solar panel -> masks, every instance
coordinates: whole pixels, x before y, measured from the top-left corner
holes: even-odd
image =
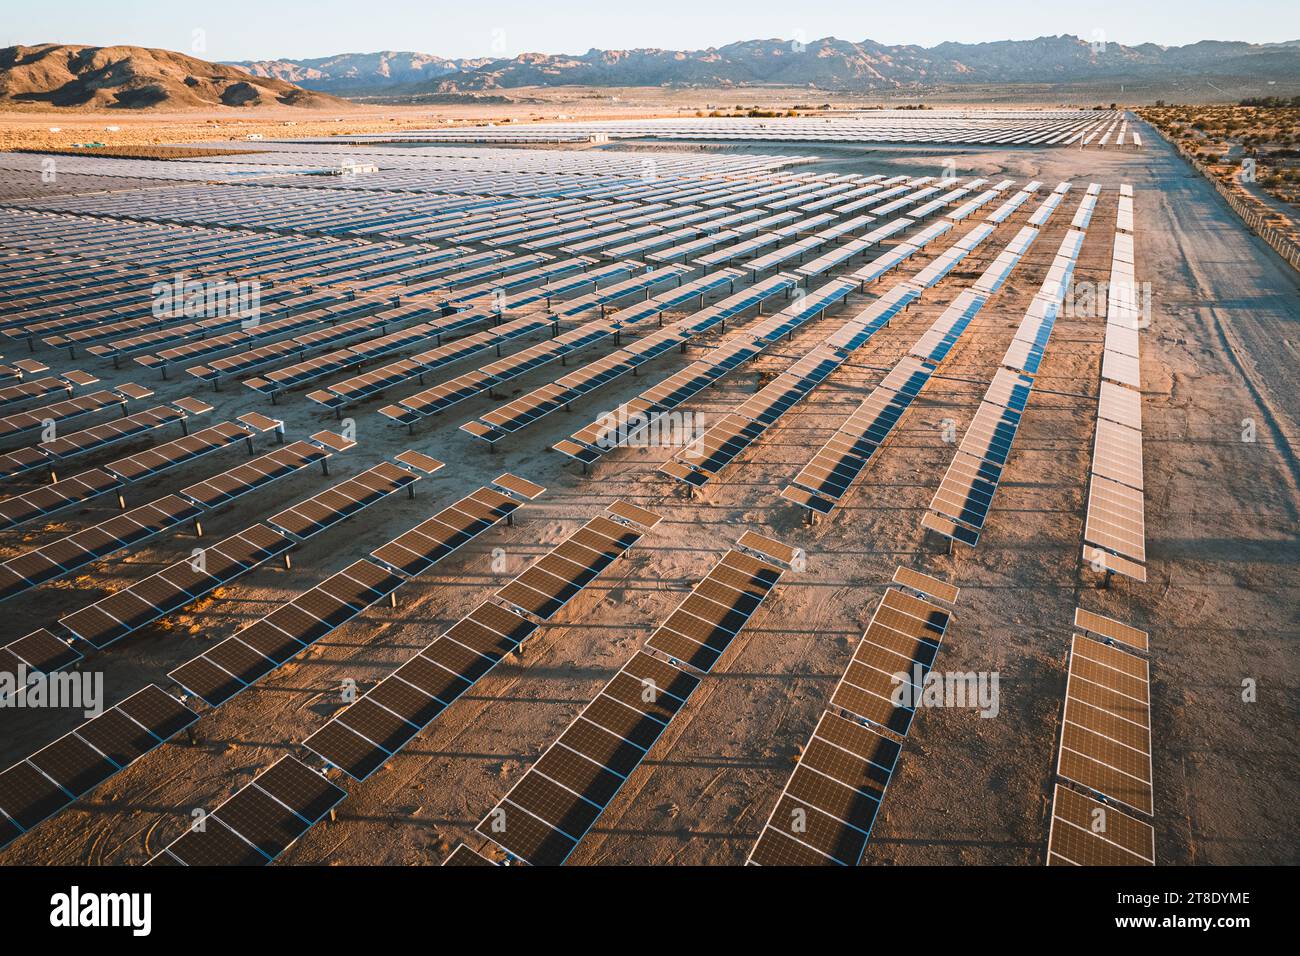
[[[546,621],[641,537],[641,532],[598,515],[563,544],[549,553],[496,593],[499,598],[514,607],[542,621]]]
[[[740,454],[795,404],[842,364],[844,355],[820,347],[805,356],[705,433],[701,438],[687,446],[661,471],[694,487],[703,485]]]
[[[1153,812],[1149,681],[1147,661],[1112,646],[1075,634],[1072,641],[1064,718],[1057,771],[1060,776],[1149,815]]]
[[[0,649],[0,672],[11,674],[19,686],[24,683],[17,677],[24,668],[29,673],[51,673],[62,669],[82,659],[82,654],[46,629],[42,628],[10,642]]]
[[[58,462],[153,430],[173,422],[179,422],[187,429],[186,420],[190,416],[205,414],[212,410],[211,406],[190,398],[184,398],[167,405],[162,405],[112,421],[60,436],[51,441],[0,456],[0,477],[9,477],[43,466],[50,466],[52,475]]]
[[[906,357],[887,375],[795,478],[795,487],[788,487],[784,497],[816,513],[829,513],[895,429],[903,414],[928,381],[934,370],[913,357]]]
[[[513,606],[509,609],[489,601],[479,605],[426,648],[306,740],[303,745],[356,779],[364,779],[385,763],[432,720],[534,632],[539,621],[549,618],[640,538],[640,531],[598,515],[492,596]],[[622,502],[615,503],[656,524],[658,516]]]
[[[442,865],[447,866],[495,866],[496,864],[465,844],[458,844]]]
[[[313,537],[403,488],[413,493],[415,483],[421,476],[389,462],[381,462],[371,468],[277,514],[268,519],[268,525],[302,540]]]
[[[407,576],[418,575],[502,519],[507,519],[521,506],[517,500],[488,488],[481,488],[372,552],[370,557]]]
[[[747,863],[766,866],[858,865],[901,749],[898,743],[877,732],[826,710],[821,718],[749,855]]]
[[[1103,381],[1100,386],[1098,413],[1099,418],[1139,431],[1140,441],[1141,417],[1141,396],[1139,392]]]
[[[950,613],[938,606],[890,587],[885,593],[855,651],[853,658],[832,695],[831,704],[861,719],[904,736],[910,728],[923,687],[923,682],[936,656],[950,620]]]
[[[178,495],[206,509],[219,507],[315,463],[325,464],[331,453],[319,444],[307,441],[296,441],[229,470],[221,474],[181,489]]]
[[[893,582],[918,592],[935,598],[948,604],[954,604],[957,600],[959,593],[959,589],[952,585],[915,570],[901,566],[896,569],[893,578]]]
[[[164,569],[60,619],[60,623],[73,635],[101,649],[155,620],[207,595],[274,557],[288,551],[294,545],[292,540],[261,524],[257,524],[170,565]]]
[[[1074,626],[1095,635],[1103,640],[1117,641],[1144,652],[1148,650],[1149,637],[1147,632],[1102,615],[1087,611],[1082,608],[1076,608]]]
[[[1100,866],[1143,866],[1155,864],[1154,830],[1150,825],[1119,810],[1057,784],[1054,790],[1051,827],[1049,831],[1047,865]]]
[[[24,760],[0,773],[0,847],[5,845],[97,787],[101,783],[198,720],[198,716],[151,684]]]
[[[974,547],[987,518],[993,498],[1033,385],[1032,377],[1001,368],[996,373],[930,505],[930,512],[921,519],[924,527]]]
[[[608,451],[625,444],[650,426],[651,421],[668,412],[796,329],[848,294],[854,286],[841,280],[834,280],[794,305],[751,328],[732,336],[700,360],[675,373],[608,415],[575,433],[569,440],[558,443],[553,447],[587,466]],[[678,469],[687,482],[697,473],[683,465]],[[765,281],[787,280],[779,276]]]
[[[25,381],[16,384],[0,387],[0,409],[15,407],[23,402],[36,400],[60,393],[71,394],[73,390],[68,381],[59,376],[48,376],[42,378]]]
[[[783,568],[731,549],[692,590],[679,606],[648,640],[647,646],[700,671],[708,672],[780,579]]]
[[[0,529],[12,528],[32,520],[48,516],[74,504],[84,503],[100,495],[120,488],[122,483],[119,479],[100,469],[91,469],[53,484],[40,487],[24,494],[0,500]]]
[[[125,408],[130,398],[119,388],[101,390],[73,397],[28,411],[17,412],[0,419],[0,439],[7,439],[35,429],[48,427],[47,423],[52,422],[56,424],[116,407]]]
[[[512,857],[536,865],[562,865],[697,686],[700,679],[642,651],[630,659],[477,827],[477,831],[505,849]]]
[[[138,482],[180,465],[185,464],[242,441],[248,444],[250,455],[252,451],[252,435],[249,430],[231,422],[223,422],[178,439],[160,444],[141,452],[110,462],[104,469],[128,482]]]
[[[1094,474],[1090,481],[1087,513],[1085,525],[1085,541],[1140,562],[1145,562],[1145,535],[1142,493],[1128,485]]]
[[[286,755],[203,818],[149,861],[151,865],[172,861],[188,866],[213,865],[266,865],[273,861],[347,796],[346,792],[292,757]],[[171,860],[159,860],[166,855]]]
[[[394,673],[304,741],[303,745],[357,780],[366,779],[415,736],[444,709],[536,629],[537,624],[512,611],[489,602],[481,604]]]
[[[619,519],[639,525],[646,530],[652,529],[663,519],[655,513],[631,504],[622,500],[618,500],[608,506],[608,511]]]
[[[364,558],[354,563],[183,665],[168,673],[175,682],[213,707],[219,707],[289,659],[394,591],[404,582],[404,578]]]
[[[161,533],[198,516],[201,510],[193,504],[174,495],[167,495],[149,504],[133,509],[94,526],[33,550],[22,553],[0,564],[0,602],[41,584],[61,577],[71,572]]]

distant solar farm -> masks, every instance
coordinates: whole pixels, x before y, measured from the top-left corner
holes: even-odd
[[[831,121],[688,120],[488,127],[312,142],[260,142],[232,155],[163,160],[0,154],[0,594],[6,614],[0,669],[53,685],[59,675],[102,675],[102,713],[26,708],[7,713],[11,756],[0,776],[0,859],[188,866],[348,861],[469,865],[660,862],[848,866],[889,860],[940,764],[912,740],[958,718],[925,705],[935,677],[986,670],[967,653],[998,617],[998,588],[1020,579],[1050,634],[1033,651],[997,644],[1057,674],[986,758],[1019,766],[1017,839],[993,861],[1053,865],[1153,865],[1162,825],[1150,681],[1160,665],[1140,598],[1149,579],[1143,427],[1143,195],[1125,175],[1143,140],[1123,111],[884,111]],[[1035,178],[962,172],[964,157],[908,156],[907,146],[1049,151],[1078,174]],[[846,167],[822,146],[895,144],[879,172]],[[1091,313],[1079,310],[1080,280],[1101,290]]]

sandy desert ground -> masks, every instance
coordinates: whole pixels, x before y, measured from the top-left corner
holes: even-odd
[[[1119,183],[1132,183],[1137,197],[1137,279],[1152,283],[1155,306],[1142,357],[1149,582],[1116,581],[1105,591],[1078,565],[1104,321],[1061,318],[980,546],[950,555],[918,523],[952,453],[940,425],[950,417],[964,430],[1070,220],[1059,211],[840,509],[812,528],[777,494],[864,395],[1023,224],[1029,203],[957,271],[876,337],[702,494],[689,501],[656,469],[672,448],[621,449],[584,476],[549,446],[699,353],[669,357],[524,431],[491,455],[457,427],[500,403],[480,396],[407,433],[384,423],[375,400],[351,410],[359,444],[330,470],[347,476],[409,446],[451,464],[416,491],[379,504],[295,553],[292,571],[269,564],[188,611],[131,636],[84,665],[104,671],[107,700],[119,700],[496,475],[510,470],[549,488],[512,526],[493,529],[403,590],[398,608],[376,607],[198,723],[198,743],[174,740],[0,853],[0,864],[140,864],[183,831],[194,808],[215,806],[337,711],[341,680],[370,686],[616,497],[657,511],[665,521],[371,779],[344,783],[350,799],[285,854],[282,864],[436,864],[459,840],[482,845],[472,828],[743,530],[752,529],[807,550],[806,571],[788,574],[572,856],[572,864],[742,864],[885,586],[900,563],[950,580],[964,589],[938,667],[1001,673],[1001,714],[986,720],[967,710],[927,709],[915,721],[863,861],[867,864],[1042,864],[1073,611],[1080,604],[1152,632],[1156,858],[1163,864],[1298,863],[1297,639],[1300,635],[1300,461],[1300,279],[1236,221],[1209,186],[1145,128],[1146,151],[788,147],[819,158],[812,171],[936,174],[951,155],[959,173],[1076,183],[1069,210],[1088,181],[1106,188],[1080,254],[1077,279],[1107,279]],[[4,634],[17,637],[187,553],[195,541],[185,532],[4,605]],[[855,295],[846,308],[814,323],[686,406],[713,422],[863,306]],[[324,488],[330,482],[311,469],[204,521],[213,542]],[[3,712],[0,765],[8,765],[80,723],[79,713]],[[5,557],[112,513],[107,501],[36,533],[0,533]],[[140,503],[241,460],[232,450],[132,491]],[[297,391],[275,406],[292,438],[334,424]],[[194,392],[215,404],[214,423],[268,405],[247,388],[229,383],[221,392]],[[195,390],[183,381],[95,367],[106,382],[141,381],[167,400]],[[518,395],[559,374],[549,367],[512,383]],[[1258,680],[1258,702],[1242,703],[1242,679]],[[1241,441],[1243,419],[1257,422],[1257,441]],[[147,443],[117,446],[105,461]]]

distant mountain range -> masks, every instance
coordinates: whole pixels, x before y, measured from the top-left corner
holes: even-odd
[[[294,106],[338,109],[349,105],[338,97],[493,97],[513,88],[546,86],[726,88],[777,86],[846,93],[975,88],[999,84],[1170,83],[1176,85],[1222,85],[1281,95],[1300,93],[1300,41],[1275,44],[1205,41],[1181,47],[1094,45],[1073,35],[976,44],[946,43],[930,48],[823,39],[803,44],[778,39],[746,41],[703,50],[592,50],[577,56],[531,53],[509,58],[456,60],[412,52],[349,54],[305,60],[278,60],[217,64],[176,52],[138,47],[49,44],[0,48],[0,105],[25,104],[78,108],[187,109],[218,107]]]
[[[945,43],[930,48],[825,38],[801,44],[779,39],[750,40],[702,50],[680,51],[658,49],[592,50],[580,55],[524,54],[509,58],[452,60],[412,51],[350,54],[305,60],[244,61],[233,64],[257,76],[282,80],[310,89],[352,95],[386,92],[457,93],[534,86],[616,86],[727,87],[779,85],[845,92],[988,84],[1063,84],[1096,81],[1176,80],[1201,76],[1248,77],[1256,81],[1283,81],[1300,86],[1300,41],[1275,44],[1205,41],[1185,46],[1095,44],[1069,34],[1026,40],[972,44]]]
[[[351,53],[319,58],[297,60],[287,59],[234,62],[230,64],[259,77],[272,78],[314,90],[356,92],[427,84],[447,75],[474,70],[493,61],[487,58],[454,60],[416,52],[381,51],[374,53]]]
[[[61,44],[0,48],[0,105],[21,103],[74,108],[178,109],[227,107],[287,106],[347,108],[351,105],[325,93],[306,90],[278,79],[253,76],[242,70],[170,51],[130,46],[99,47]]]

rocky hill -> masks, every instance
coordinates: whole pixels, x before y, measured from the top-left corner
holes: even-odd
[[[30,104],[89,109],[111,108],[176,110],[224,107],[290,106],[322,108],[347,107],[345,101],[318,91],[307,90],[281,79],[254,76],[233,66],[217,64],[175,52],[131,46],[100,47],[63,44],[44,44],[36,46],[16,46],[0,49],[0,104]]]

